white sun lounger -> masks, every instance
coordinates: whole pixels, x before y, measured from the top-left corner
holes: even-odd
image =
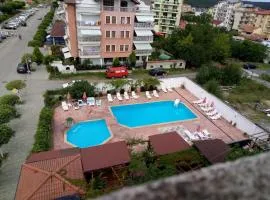
[[[168,92],[166,88],[163,86],[161,86],[162,91],[165,93],[167,93]]]
[[[219,113],[218,112],[215,108],[214,110],[210,112],[206,112],[207,115],[209,116],[213,116]]]
[[[145,93],[147,98],[150,99],[152,98],[149,92],[150,91],[146,91]]]
[[[119,101],[122,101],[123,99],[120,93],[118,92],[117,92],[116,96]]]
[[[173,92],[172,88],[168,87],[167,86],[167,90],[170,92]]]
[[[153,96],[158,98],[159,96],[159,95],[156,90],[153,90]]]
[[[187,130],[184,130],[184,132],[190,139],[191,140],[198,140],[199,139],[196,135],[192,134],[189,130],[185,129]]]
[[[217,115],[211,116],[209,117],[213,120],[217,120],[220,119],[222,115],[219,113],[215,114]]]
[[[64,111],[68,111],[69,109],[67,103],[64,101],[62,101],[61,104],[62,108]]]
[[[198,104],[200,108],[205,107],[209,107],[210,106],[209,102],[205,102],[205,103]]]
[[[203,129],[205,130],[202,130],[202,132],[207,138],[211,138],[212,137],[210,133],[209,133],[207,129]]]
[[[99,99],[100,100],[96,100],[96,104],[97,106],[101,106],[102,101]]]
[[[94,106],[95,104],[95,98],[93,97],[88,97],[87,100],[87,104],[91,106]]]
[[[131,94],[132,98],[136,99],[140,97],[134,92],[136,91],[132,91]]]
[[[211,106],[207,107],[201,107],[201,109],[205,112],[210,112],[214,110],[215,108]]]
[[[130,99],[128,94],[125,90],[124,94],[124,98],[127,100],[129,100]]]
[[[112,98],[111,94],[107,94],[107,98],[109,102],[113,102],[113,98]]]
[[[203,99],[200,99],[192,102],[195,104],[200,104],[204,102],[206,102],[206,98],[201,98]]]

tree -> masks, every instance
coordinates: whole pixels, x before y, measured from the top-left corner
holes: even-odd
[[[35,47],[33,51],[33,56],[32,57],[33,61],[37,63],[39,66],[43,61],[43,55],[39,49],[39,47]]]
[[[114,67],[120,66],[120,63],[119,58],[115,57],[117,58],[114,58],[112,65]]]
[[[114,88],[116,90],[122,89],[123,86],[127,84],[128,84],[129,81],[124,79],[115,79],[117,80],[113,80],[110,82],[111,84]]]
[[[133,68],[136,66],[136,62],[137,58],[136,60],[136,54],[134,50],[129,56],[128,58],[128,62],[130,67]]]
[[[9,90],[17,89],[19,90],[25,88],[26,86],[25,82],[21,80],[13,80],[15,81],[10,81],[10,82],[6,84],[6,89]]]
[[[222,96],[222,92],[220,88],[219,84],[216,80],[212,79],[213,80],[208,81],[204,86],[206,90],[219,98],[222,98],[223,94]]]
[[[68,91],[73,98],[77,99],[81,99],[83,95],[84,92],[86,92],[86,95],[89,97],[93,97],[95,94],[95,87],[92,85],[88,83],[90,82],[86,81],[77,81],[79,82],[75,82],[72,86],[68,88]]]
[[[229,57],[231,53],[230,46],[230,39],[229,35],[224,33],[221,33],[217,35],[213,42],[213,60],[215,61],[222,62],[226,61],[224,60]]]
[[[32,61],[33,59],[33,58],[32,54],[28,53],[26,53],[22,56],[21,61],[23,63],[27,63]]]
[[[43,59],[43,63],[46,65],[48,65],[56,59],[55,56],[49,55],[45,55]]]
[[[160,81],[157,79],[152,77],[148,78],[145,78],[142,80],[143,84],[145,90],[151,90],[156,89],[154,88],[160,84]]]

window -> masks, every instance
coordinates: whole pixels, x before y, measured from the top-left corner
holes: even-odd
[[[179,63],[179,66],[182,66],[182,63]]]
[[[125,36],[125,31],[121,31],[121,38],[124,38]]]
[[[128,51],[129,49],[129,45],[125,45],[125,51]]]
[[[110,31],[106,31],[106,38],[110,38]]]
[[[115,38],[116,37],[116,33],[117,32],[113,31],[111,33],[111,38]]]
[[[103,5],[106,6],[114,6],[114,0],[103,0]]]
[[[131,18],[129,17],[127,17],[127,24],[131,24]]]
[[[121,24],[125,24],[126,22],[125,17],[121,17]]]
[[[115,45],[111,45],[111,51],[114,52],[115,52],[116,48],[116,46]]]
[[[116,16],[112,16],[112,24],[116,24]]]
[[[106,16],[106,24],[110,24],[110,16]]]
[[[106,45],[106,52],[110,52],[110,45]]]
[[[120,45],[120,52],[123,52],[124,50],[124,45]]]
[[[123,7],[128,7],[128,5],[127,1],[121,1],[120,6]]]
[[[130,36],[130,32],[128,31],[126,31],[126,38],[129,38]]]

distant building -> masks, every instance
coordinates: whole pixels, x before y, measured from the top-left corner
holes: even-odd
[[[154,0],[152,6],[153,8],[155,21],[155,25],[154,30],[157,32],[159,32],[167,34],[171,33],[171,32],[174,28],[179,26],[180,22],[183,0]]]
[[[152,34],[154,18],[150,6],[150,2],[137,0],[118,0],[114,1],[110,0],[65,0],[65,6],[66,22],[67,26],[66,35],[66,43],[70,51],[70,55],[75,58],[90,59],[96,65],[111,65],[114,58],[118,57],[121,62],[125,62],[128,56],[134,51],[135,51],[137,58],[137,63],[144,63],[148,60],[148,56],[152,54],[152,48],[150,44],[153,42],[153,32]]]
[[[234,15],[234,10],[238,7],[240,7],[241,3],[240,4],[238,0],[229,0],[225,1],[222,1],[215,5],[213,11],[213,16],[214,20],[217,20],[223,22],[219,25],[222,27],[224,27],[228,30],[232,30],[231,29],[233,25]]]
[[[192,5],[187,4],[183,4],[182,7],[182,14],[189,13],[195,13],[196,9],[191,6]]]

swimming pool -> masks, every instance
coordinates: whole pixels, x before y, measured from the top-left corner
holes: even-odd
[[[74,146],[81,148],[85,148],[95,146],[102,144],[112,137],[106,123],[107,122],[103,119],[99,119],[101,120],[96,120],[80,122],[76,124],[69,129],[66,134],[66,141]]]
[[[148,126],[158,124],[174,122],[194,119],[198,117],[187,107],[181,102],[176,108],[174,105],[174,101],[160,101],[158,102],[144,103],[138,104],[134,104],[115,106],[111,106],[111,110],[118,123],[125,126],[132,128],[144,126]]]

